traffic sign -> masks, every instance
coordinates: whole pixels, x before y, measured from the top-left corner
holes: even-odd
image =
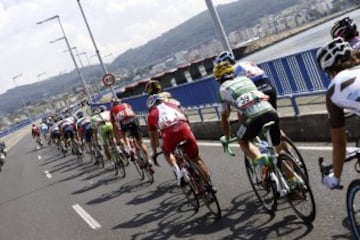
[[[108,73],[104,75],[102,79],[104,85],[107,86],[112,86],[115,82],[115,77],[112,73]]]

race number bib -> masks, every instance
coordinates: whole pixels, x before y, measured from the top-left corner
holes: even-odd
[[[266,96],[262,93],[258,91],[250,91],[252,92],[245,93],[239,96],[236,100],[236,106],[241,109],[243,109],[247,107],[253,103],[257,100],[262,98]]]

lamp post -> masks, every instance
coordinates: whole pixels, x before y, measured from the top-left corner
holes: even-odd
[[[18,89],[19,93],[22,103],[22,109],[21,107],[23,114],[25,114],[24,109],[25,105],[25,101],[21,90]],[[16,78],[17,79],[23,76],[22,72],[21,74],[19,74],[13,77],[12,80],[14,83],[16,90],[18,87],[18,86],[16,82]]]
[[[224,49],[230,51],[232,54],[232,49],[229,43],[226,35],[222,24],[216,9],[213,4],[212,0],[205,0],[208,10],[213,20],[215,27],[215,29],[221,42]]]
[[[59,15],[55,15],[55,16],[49,18],[41,21],[37,22],[37,24],[42,24],[49,21],[56,19],[57,19],[63,35],[64,36],[60,38],[50,42],[51,43],[53,43],[60,40],[65,40],[68,50],[70,53],[72,60],[79,75],[83,85],[89,101],[91,100],[91,98],[86,86],[85,80],[80,70],[79,69],[77,64],[73,53],[70,46],[69,42],[67,38],[63,27],[60,20],[60,16]]]
[[[108,73],[106,67],[103,62],[99,51],[96,44],[90,28],[88,23],[84,12],[81,5],[80,0],[77,0],[80,10],[86,25],[88,31],[97,55],[101,66],[103,71],[103,73],[104,75]],[[114,89],[113,86],[109,86],[111,87],[112,94],[115,99],[117,97]]]

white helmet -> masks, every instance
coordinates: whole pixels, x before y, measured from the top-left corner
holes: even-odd
[[[233,54],[229,51],[224,51],[222,52],[216,57],[214,62],[216,63],[214,64],[218,64],[225,61],[229,61],[231,64],[235,64],[235,62],[236,62]]]
[[[318,62],[323,70],[325,70],[328,68],[333,66],[337,60],[338,59],[342,57],[348,57],[350,54],[352,50],[350,44],[340,37],[333,39],[330,43],[329,43],[322,47],[318,49],[316,56]]]
[[[163,102],[163,99],[158,94],[154,94],[150,96],[149,97],[146,102],[146,105],[149,110],[153,107]]]

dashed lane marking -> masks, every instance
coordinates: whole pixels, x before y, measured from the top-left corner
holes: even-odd
[[[52,178],[52,176],[48,170],[45,170],[44,172],[46,176],[50,179]]]
[[[92,229],[96,230],[101,228],[101,225],[92,217],[78,204],[77,203],[73,205],[72,206],[72,207],[80,216]]]

